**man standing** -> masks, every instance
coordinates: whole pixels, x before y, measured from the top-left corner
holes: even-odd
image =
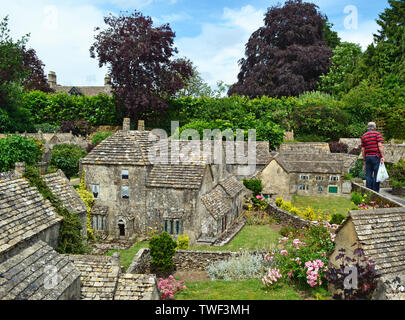
[[[363,159],[365,167],[366,175],[366,187],[375,191],[379,193],[380,187],[380,183],[376,181],[378,171],[380,163],[384,163],[384,150],[383,143],[384,141],[380,133],[376,131],[376,125],[373,121],[368,124],[368,131],[363,135],[361,139],[361,143]]]

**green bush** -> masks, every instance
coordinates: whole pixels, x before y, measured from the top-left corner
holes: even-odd
[[[364,199],[362,193],[358,192],[352,192],[351,195],[351,199],[352,201],[356,206],[362,203],[364,203]]]
[[[47,123],[44,123],[40,124],[36,124],[34,125],[36,133],[37,131],[38,133],[40,129],[42,133],[55,133],[59,132],[60,128],[60,126]]]
[[[253,196],[256,197],[256,196],[261,194],[262,190],[263,190],[262,181],[258,179],[253,179],[249,180],[247,179],[243,179],[243,183],[245,187],[253,192]]]
[[[189,237],[184,234],[180,236],[179,235],[178,240],[177,249],[185,250],[189,249]]]
[[[330,223],[331,224],[341,225],[344,220],[345,220],[345,216],[339,213],[334,213],[336,214],[333,214],[331,218]]]
[[[98,144],[100,143],[107,138],[113,134],[113,132],[103,132],[99,131],[99,132],[94,133],[91,143],[94,144]]]
[[[5,138],[0,139],[0,172],[14,169],[16,162],[24,162],[28,164],[32,165],[41,160],[42,152],[42,142],[34,139],[21,136],[17,135],[10,135]]]
[[[78,146],[73,144],[61,144],[55,146],[52,151],[50,164],[55,167],[62,170],[69,179],[73,176],[78,174],[79,168],[79,160],[86,156],[86,152]]]
[[[151,258],[151,266],[161,272],[166,273],[170,273],[174,268],[174,264],[173,257],[175,253],[177,245],[176,240],[175,242],[167,232],[163,232],[160,236],[153,236],[150,240],[149,245]]]
[[[104,94],[100,94],[96,96],[71,96],[66,93],[47,94],[40,91],[25,92],[22,101],[22,106],[31,111],[34,118],[35,123],[47,123],[59,125],[62,120],[71,121],[86,120],[94,126],[101,125],[117,125],[120,121],[120,115],[117,111],[115,105],[115,98]]]
[[[390,180],[392,184],[392,186],[396,188],[405,187],[405,161],[401,159],[398,163],[393,165],[388,169],[389,171]]]

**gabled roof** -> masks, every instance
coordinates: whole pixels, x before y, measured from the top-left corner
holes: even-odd
[[[230,142],[224,141],[223,144],[226,156],[227,164],[242,164],[240,165],[249,164],[247,163],[249,148],[249,144],[254,145],[252,144],[256,143],[256,165],[265,165],[269,163],[272,158],[271,154],[269,150],[269,141],[258,141],[254,142],[254,141],[249,142],[245,141],[240,141]],[[241,152],[239,155],[239,147],[241,151],[243,146],[243,155]],[[227,151],[230,145],[232,151]]]
[[[150,146],[155,142],[149,140],[149,135],[152,134],[148,131],[126,131],[120,130],[103,141],[90,152],[85,158],[81,159],[81,164],[106,165],[114,164],[115,165],[137,165],[142,166],[149,165],[148,154]]]
[[[225,192],[223,188],[219,185],[218,185],[205,195],[201,197],[201,201],[207,210],[213,217],[216,220],[228,213],[232,208],[232,204],[230,199]]]
[[[153,297],[153,293],[156,289],[156,279],[154,276],[147,274],[131,274],[127,273],[121,275],[118,280],[117,288],[114,296],[114,300],[149,300]]]
[[[107,86],[64,86],[57,85],[57,86],[52,88],[57,92],[62,92],[66,93],[71,94],[71,90],[76,91],[80,94],[87,96],[96,96],[101,93],[108,94],[106,95],[111,95],[111,87]]]
[[[59,254],[43,241],[38,241],[32,245],[22,250],[17,254],[0,264],[0,300],[57,300],[80,276],[79,272],[75,269],[73,265],[66,256]],[[52,286],[52,282],[47,286],[46,278],[55,273],[59,278],[54,280],[58,281],[56,286]]]
[[[61,200],[66,208],[71,212],[81,213],[87,211],[87,207],[77,192],[66,177],[63,172],[59,169],[56,173],[53,173],[42,176],[44,181],[50,189],[53,194]]]
[[[233,198],[234,197],[242,191],[245,190],[247,190],[241,181],[240,181],[234,176],[230,176],[230,177],[218,183],[223,187],[223,188],[228,195]]]
[[[154,165],[152,169],[147,178],[146,185],[148,187],[178,188],[179,189],[199,189],[202,183],[204,175],[206,171],[207,166],[202,164],[157,164],[159,165]]]
[[[360,243],[365,255],[375,261],[377,271],[384,275],[389,274],[405,273],[405,207],[399,207],[397,208],[373,209],[367,210],[349,211],[349,217],[344,223],[344,225],[352,221]]]
[[[8,180],[0,182],[0,254],[21,242],[30,238],[60,222],[63,218],[57,215],[50,202],[45,200],[35,187],[31,187],[28,182],[22,179]]]
[[[314,160],[310,160],[310,154],[302,158],[305,160],[300,160],[300,158],[295,156],[290,155],[285,157],[283,154],[278,154],[272,159],[275,161],[288,173],[308,173],[331,174],[343,174],[344,170],[344,161],[318,161]]]

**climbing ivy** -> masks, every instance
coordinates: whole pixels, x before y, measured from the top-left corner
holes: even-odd
[[[71,213],[63,206],[62,201],[53,194],[42,178],[37,168],[30,166],[26,166],[25,174],[24,177],[29,181],[31,186],[35,186],[44,199],[50,201],[57,214],[63,217],[63,219],[59,233],[57,252],[64,254],[83,254],[87,251],[80,232],[82,228],[80,219],[76,213]]]
[[[85,171],[83,170],[79,188],[77,190],[78,193],[81,198],[85,204],[87,208],[87,237],[88,241],[93,241],[95,240],[94,231],[91,226],[91,210],[94,202],[94,198],[91,192],[88,191],[85,182]]]

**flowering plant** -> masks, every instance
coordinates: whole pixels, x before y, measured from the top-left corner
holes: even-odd
[[[160,278],[158,284],[158,288],[160,292],[160,299],[163,300],[173,300],[176,293],[182,290],[186,290],[188,288],[184,285],[184,281],[177,281],[171,274],[168,279],[164,279]]]

